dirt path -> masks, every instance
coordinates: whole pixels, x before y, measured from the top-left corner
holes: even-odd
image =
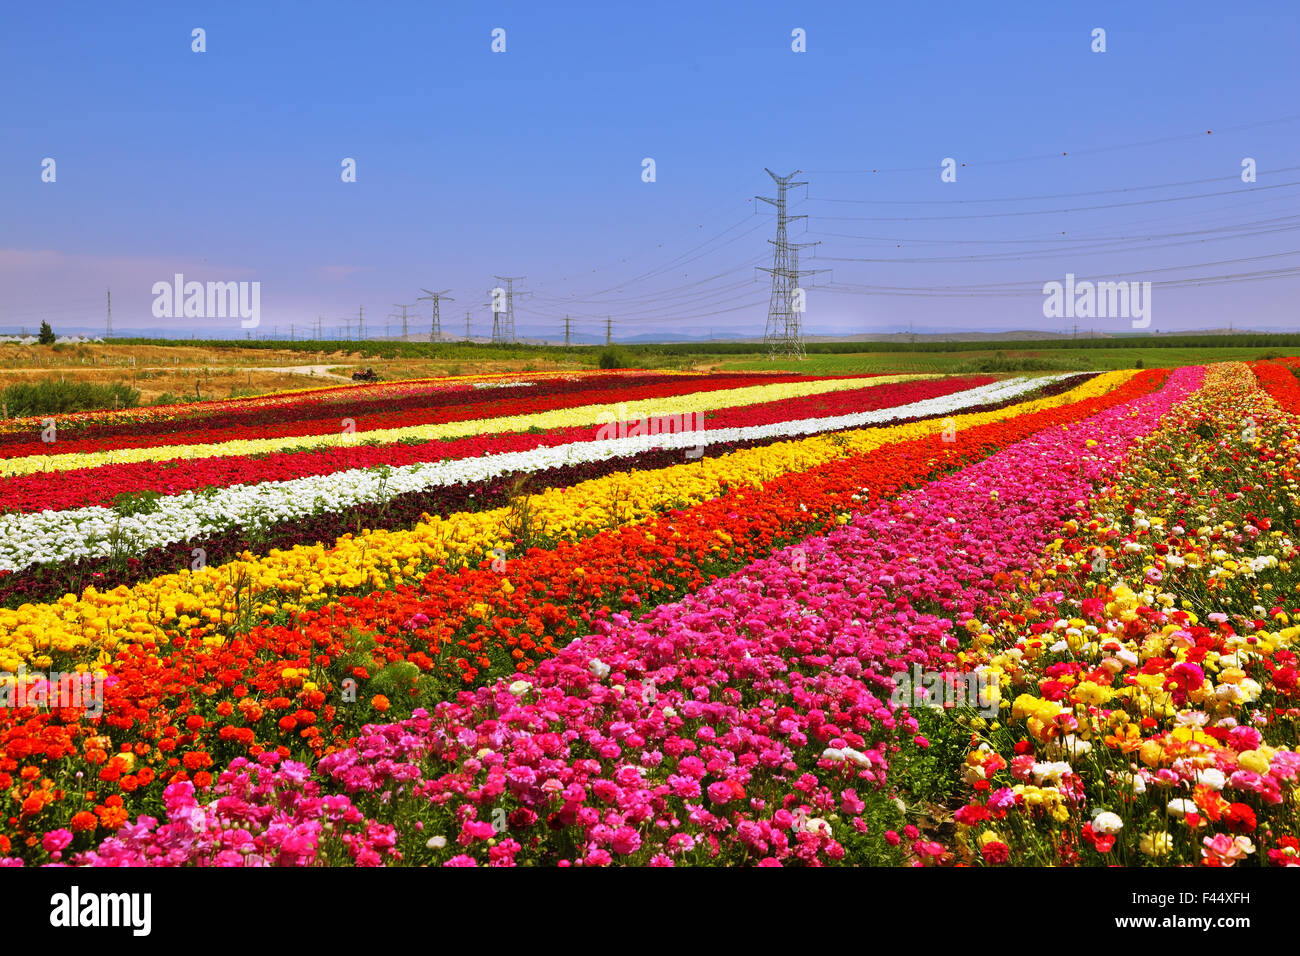
[[[331,373],[329,369],[339,366],[335,365],[309,365],[278,367],[245,367],[234,369],[240,372],[265,372],[300,375],[337,381],[353,381],[350,377]]]

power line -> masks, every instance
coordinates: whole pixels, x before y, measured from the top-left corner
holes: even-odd
[[[943,297],[960,297],[1040,295],[1045,281],[1058,281],[1051,279],[1040,281],[1025,280],[1008,282],[945,286],[896,286],[836,284],[823,287],[828,291],[836,293],[855,293],[875,295],[888,295],[892,294]],[[1222,274],[1178,277],[1166,280],[1150,280],[1153,287],[1179,287],[1251,280],[1265,280],[1300,275],[1300,264],[1281,268]],[[1139,274],[1143,276],[1237,264],[1249,263],[1300,255],[1300,249],[1292,251],[1141,270]],[[1100,281],[1119,278],[1120,273],[1103,273],[1090,278]]]
[[[1010,203],[1131,193],[1213,183],[1234,182],[1239,181],[1239,175],[1220,176],[1162,184],[1156,184],[1067,193],[1043,194],[1032,196],[964,199],[924,200],[875,199],[848,199],[808,196],[806,201],[829,203],[877,205],[959,205],[993,203]],[[1258,175],[1269,175],[1300,170],[1299,165],[1258,172]]]
[[[1205,235],[1168,242],[1153,242],[1141,239],[1125,240],[1120,243],[1106,241],[1095,243],[1034,250],[1017,250],[960,256],[874,257],[822,257],[825,261],[902,264],[937,263],[964,263],[1048,259],[1067,253],[1077,256],[1107,255],[1125,251],[1124,244],[1139,243],[1143,250],[1170,248],[1269,235],[1300,229],[1300,221],[1290,225],[1226,235]]]
[[[837,221],[890,222],[971,220],[1062,214],[1190,201],[1229,195],[1237,195],[1289,188],[1300,185],[1300,180],[1285,183],[1262,186],[1256,185],[1240,190],[1230,190],[1199,194],[1065,208],[940,216],[868,217],[846,216],[818,216],[818,219]]]
[[[1261,220],[1235,223],[1207,228],[1167,233],[1145,233],[1123,236],[1056,235],[1006,239],[992,239],[928,238],[896,236],[868,236],[817,230],[816,234],[825,237],[895,244],[906,243],[924,245],[1019,245],[1073,243],[1082,241],[1093,242],[1139,242],[1154,239],[1179,238],[1242,230],[1258,226],[1268,226],[1284,223],[1300,223],[1300,215],[1288,215]]]
[[[1042,160],[1057,160],[1071,156],[1092,155],[1195,139],[1214,134],[1212,130],[1200,132],[1181,134],[1150,140],[1115,145],[1028,155],[1017,157],[980,161],[969,161],[964,165],[972,167],[1005,165]],[[847,170],[810,170],[809,175],[858,175],[870,173],[921,172],[932,172],[935,167],[931,164],[909,167]],[[1300,113],[1219,129],[1219,135],[1300,120]]]

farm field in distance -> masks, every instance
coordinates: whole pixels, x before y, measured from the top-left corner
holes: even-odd
[[[371,368],[383,381],[496,372],[578,370],[598,367],[604,346],[574,347],[448,343],[380,342],[268,343],[213,342],[198,347],[181,342],[152,344],[92,343],[46,347],[0,343],[0,392],[12,385],[63,382],[115,385],[138,392],[138,404],[149,405],[256,396],[284,390],[326,386],[349,380],[353,373]],[[935,342],[916,352],[863,343],[858,351],[829,353],[813,351],[803,360],[762,356],[761,345],[725,345],[726,350],[710,351],[708,342],[690,346],[616,346],[621,365],[682,370],[791,371],[812,375],[891,373],[993,373],[1171,367],[1215,361],[1248,361],[1300,354],[1300,336],[1275,336],[1280,345],[1243,345],[1226,336],[1219,345],[1068,347],[1059,342],[939,351]],[[98,406],[93,401],[78,408],[114,407],[111,395]],[[850,343],[835,343],[835,349],[854,348]]]

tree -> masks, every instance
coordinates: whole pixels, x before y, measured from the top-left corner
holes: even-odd
[[[632,367],[633,363],[631,356],[623,349],[617,346],[612,346],[604,348],[599,356],[599,368],[604,369],[619,369]]]
[[[51,345],[55,343],[56,337],[48,321],[42,321],[38,339],[39,344],[46,345]]]

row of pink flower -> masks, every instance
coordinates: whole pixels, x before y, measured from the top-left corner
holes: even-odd
[[[322,795],[319,781],[313,779],[307,765],[282,759],[270,750],[253,762],[237,757],[214,783],[216,799],[201,805],[189,780],[168,785],[163,796],[168,822],[161,825],[154,817],[142,816],[105,841],[93,852],[73,855],[72,865],[114,866],[303,866],[321,864],[375,866],[398,859],[395,827],[367,819],[346,795]],[[72,832],[62,829],[49,832],[41,840],[54,865],[62,865],[63,852],[73,839]]]
[[[566,865],[713,863],[820,864],[850,858],[865,829],[863,792],[884,786],[895,748],[925,745],[910,714],[891,709],[892,675],[917,663],[938,669],[952,660],[957,644],[953,623],[1001,598],[997,573],[1029,567],[1060,524],[1161,416],[1200,385],[1202,369],[1176,371],[1162,390],[1067,428],[1054,428],[894,501],[868,508],[842,527],[761,560],[674,605],[664,605],[637,621],[615,614],[527,677],[467,692],[398,724],[368,727],[354,747],[322,758],[313,777],[328,790],[342,789],[364,814],[418,819],[414,832],[401,832],[394,847],[408,863],[512,865],[521,859]],[[945,851],[907,828],[913,859],[939,858]],[[131,835],[136,860],[151,860],[150,836],[137,830]],[[944,609],[944,618],[917,609],[921,602]],[[76,862],[103,862],[106,847]]]

